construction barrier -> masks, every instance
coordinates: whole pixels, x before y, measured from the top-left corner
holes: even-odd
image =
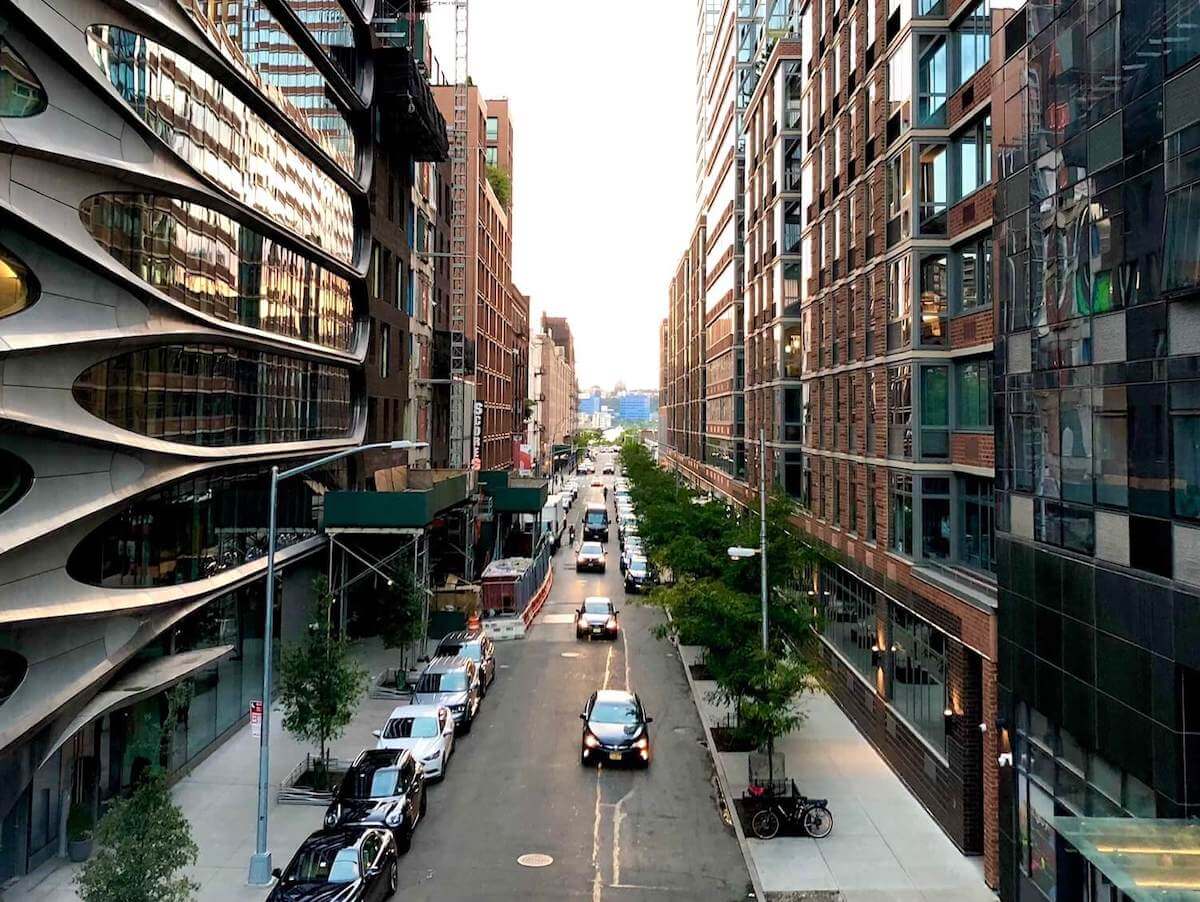
[[[495,641],[525,638],[526,624],[522,617],[515,615],[508,615],[485,619],[482,623],[483,634]]]

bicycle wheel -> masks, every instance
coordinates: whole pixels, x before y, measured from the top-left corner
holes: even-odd
[[[831,813],[826,807],[818,805],[807,808],[804,813],[802,822],[804,830],[810,837],[818,839],[827,837],[833,829],[833,818]]]
[[[776,836],[780,828],[780,820],[776,813],[770,809],[763,809],[755,814],[751,822],[752,831],[757,838],[764,839],[771,839]]]

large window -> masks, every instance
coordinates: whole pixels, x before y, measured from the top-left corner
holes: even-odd
[[[945,35],[920,35],[919,40],[920,55],[918,62],[918,124],[922,127],[945,126],[949,84],[948,71],[949,61]]]
[[[1125,509],[1128,505],[1128,456],[1129,442],[1128,433],[1127,390],[1125,385],[1094,389],[1092,394],[1093,420],[1095,431],[1095,496],[1097,504]],[[1176,458],[1178,470],[1178,454]]]
[[[910,254],[904,254],[888,262],[888,312],[887,347],[889,351],[911,347],[913,312],[912,308],[911,259]]]
[[[357,88],[359,62],[353,23],[338,3],[332,3],[327,0],[287,0],[287,4],[293,10],[334,65],[352,86]]]
[[[919,227],[922,235],[945,235],[947,231],[947,212],[949,197],[948,182],[949,178],[947,162],[948,154],[946,145],[936,144],[918,146],[918,156],[920,168],[919,209]]]
[[[994,508],[992,479],[968,475],[959,475],[958,480],[959,521],[958,526],[958,557],[961,562],[977,569],[995,571],[994,542]]]
[[[872,662],[872,647],[878,647],[879,640],[875,609],[875,592],[869,585],[834,564],[821,564],[819,584],[823,606],[822,635],[842,656],[855,671],[874,685],[874,668]]]
[[[27,308],[37,299],[39,292],[38,283],[23,263],[0,245],[0,318],[17,313]]]
[[[910,236],[912,227],[911,206],[911,147],[905,147],[900,153],[888,160],[886,174],[887,204],[887,244],[890,246]]]
[[[1200,381],[1174,382],[1170,387],[1170,411],[1172,438],[1172,453],[1173,469],[1172,480],[1173,509],[1177,516],[1200,521]]]
[[[71,577],[85,584],[125,588],[149,587],[193,582],[266,556],[270,467],[260,465],[204,473],[160,488],[141,497],[89,534],[71,554],[67,568]],[[313,471],[307,476],[280,482],[277,503],[277,544],[280,548],[317,535],[325,491],[345,487],[345,464]]]
[[[892,649],[891,660],[891,704],[910,725],[938,751],[944,754],[946,741],[945,711],[948,703],[946,687],[946,637],[929,623],[897,604],[889,603],[889,614]]]
[[[0,513],[11,507],[21,499],[32,484],[33,472],[30,466],[21,458],[10,452],[0,449]]]
[[[888,59],[888,117],[887,136],[889,144],[911,125],[912,79],[912,36],[910,32]]]
[[[992,242],[990,237],[976,243],[971,243],[957,250],[954,256],[957,263],[958,293],[958,307],[956,312],[964,312],[990,305],[991,301],[992,255]]]
[[[945,459],[949,457],[949,367],[944,365],[921,367],[921,403],[920,418],[921,440],[920,454],[923,459]]]
[[[79,210],[82,221],[95,240],[118,261],[137,276],[178,302],[218,319],[343,350],[352,348],[354,323],[349,283],[285,246],[248,229],[218,211],[175,198],[141,194],[101,194],[85,199]]]
[[[957,73],[956,86],[963,85],[981,68],[988,62],[990,54],[991,22],[989,0],[979,0],[960,22],[952,37],[957,49]]]
[[[888,369],[888,447],[887,452],[890,457],[902,459],[911,459],[913,454],[912,394],[912,364],[902,364]]]
[[[25,62],[16,52],[8,42],[0,37],[0,118],[9,117],[29,117],[44,111],[47,102],[45,93],[40,82]],[[0,19],[0,28],[7,28],[7,23]]]
[[[350,196],[337,183],[204,69],[175,52],[139,34],[115,26],[95,25],[86,30],[89,51],[112,85],[148,126],[194,169],[216,182],[244,203],[345,262],[353,263],[354,223]],[[203,127],[181,127],[183,123],[204,123]]]
[[[921,552],[923,558],[931,560],[947,560],[951,558],[952,536],[950,489],[950,479],[946,477],[927,477],[921,477]]]
[[[948,309],[948,275],[947,258],[945,254],[922,256],[920,266],[920,345],[924,347],[945,347],[948,343],[947,317]]]
[[[890,537],[892,550],[911,557],[913,553],[913,476],[891,470],[889,474],[890,518]]]
[[[73,390],[76,401],[90,413],[124,429],[168,441],[207,446],[221,446],[317,440],[348,436],[353,418],[349,369],[263,351],[212,345],[171,345],[133,352],[93,365],[76,379]]]
[[[956,163],[958,174],[955,195],[956,200],[964,198],[991,181],[991,117],[988,115],[964,131],[954,142]]]
[[[993,422],[992,415],[992,360],[985,358],[960,363],[955,367],[956,381],[956,417],[955,428],[968,430],[983,429],[990,431]]]
[[[491,141],[497,141],[499,136],[499,130],[498,117],[487,117],[486,122],[486,140]]]

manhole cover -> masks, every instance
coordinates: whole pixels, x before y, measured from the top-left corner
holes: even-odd
[[[529,853],[518,857],[517,861],[519,865],[531,868],[540,868],[550,866],[553,862],[553,858],[548,855],[540,853]]]
[[[580,656],[579,652],[562,652],[561,656],[565,658],[576,658]]]

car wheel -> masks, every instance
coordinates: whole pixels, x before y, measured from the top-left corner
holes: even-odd
[[[470,716],[465,718],[462,724],[461,730],[464,735],[470,733],[472,728],[474,717]]]
[[[422,819],[425,815],[427,810],[427,794],[423,788],[419,804],[419,814]],[[443,760],[443,775],[444,773],[445,763]]]
[[[402,826],[396,839],[398,854],[405,854],[410,850],[412,841],[412,828],[406,821]]]
[[[388,883],[387,898],[392,898],[395,894],[398,888],[398,861],[393,860],[389,870]]]

